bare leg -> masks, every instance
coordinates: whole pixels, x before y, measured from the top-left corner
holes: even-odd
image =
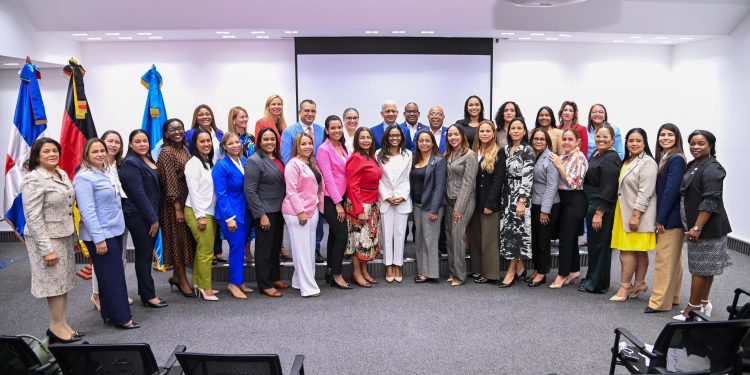
[[[635,252],[629,251],[620,251],[621,271],[621,284],[616,294],[617,297],[626,297],[630,291],[629,285],[630,287],[632,284],[633,276],[635,272],[636,268],[636,256]]]
[[[174,272],[175,278],[178,282],[180,288],[182,292],[187,294],[192,293],[192,288],[187,279],[185,265],[174,265]]]
[[[504,284],[509,284],[513,282],[515,278],[517,273],[516,270],[518,261],[514,259],[510,259],[508,269],[504,278],[503,281]]]
[[[361,286],[362,285],[368,285],[367,281],[363,278],[363,276],[361,272],[361,267],[360,262],[355,254],[352,258],[352,280],[357,284]]]
[[[369,272],[367,268],[367,262],[360,262],[361,273],[363,277],[367,282],[372,283],[376,283],[376,282],[373,277],[369,274]]]
[[[65,299],[66,294],[60,296],[48,297],[47,300],[50,313],[51,322],[50,323],[49,330],[56,336],[64,340],[68,340],[72,338],[71,333],[67,331],[65,319],[66,314],[65,311],[66,306]]]

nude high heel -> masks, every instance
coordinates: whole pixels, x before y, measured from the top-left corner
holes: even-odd
[[[621,284],[620,289],[625,289],[625,295],[623,296],[618,296],[617,294],[613,295],[610,299],[610,301],[617,302],[623,302],[627,300],[632,288],[632,284],[630,283],[619,283]],[[619,294],[619,289],[618,292]]]

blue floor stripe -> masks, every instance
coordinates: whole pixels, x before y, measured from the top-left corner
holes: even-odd
[[[6,260],[0,259],[0,270],[1,270],[14,263],[21,261],[27,260],[29,256],[23,256],[25,257],[16,258],[12,258],[8,260]]]

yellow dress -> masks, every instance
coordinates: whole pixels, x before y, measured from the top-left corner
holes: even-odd
[[[656,246],[656,232],[625,232],[622,217],[619,199],[618,199],[614,215],[614,219],[611,243],[611,248],[623,251],[647,251],[654,250]],[[623,163],[620,174],[620,179],[622,178],[623,172],[627,169],[628,163]]]

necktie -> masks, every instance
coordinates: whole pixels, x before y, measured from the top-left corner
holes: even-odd
[[[307,129],[307,134],[310,136],[314,144],[314,133],[313,128],[312,126],[308,126]]]

